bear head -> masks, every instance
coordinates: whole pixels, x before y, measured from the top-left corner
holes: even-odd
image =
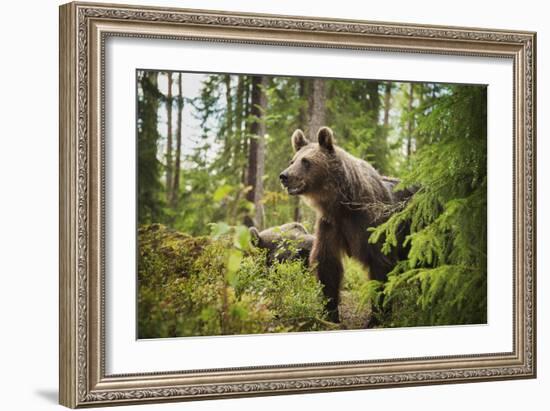
[[[335,154],[336,148],[333,133],[329,127],[323,127],[319,129],[317,138],[318,142],[310,142],[301,130],[296,130],[293,134],[291,140],[295,153],[288,167],[279,176],[281,183],[290,195],[306,195],[309,193],[320,192],[323,186],[330,180],[331,172],[329,165],[336,158]]]

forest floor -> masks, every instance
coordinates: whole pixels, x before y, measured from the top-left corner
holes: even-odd
[[[352,292],[343,290],[341,294],[340,311],[341,328],[348,330],[353,329],[363,329],[371,311],[367,308],[359,308],[355,296]]]

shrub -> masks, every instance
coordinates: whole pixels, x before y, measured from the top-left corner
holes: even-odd
[[[308,269],[304,267],[301,261],[275,262],[269,269],[257,270],[261,266],[255,258],[248,257],[243,263],[237,275],[236,288],[238,294],[247,293],[264,296],[268,307],[273,314],[272,329],[278,331],[305,331],[330,329],[334,327],[324,320],[325,314],[324,308],[325,302],[320,284]]]
[[[270,267],[266,265],[264,252],[243,247],[249,240],[244,233],[249,230],[224,228],[215,237],[192,237],[166,228],[160,224],[139,227],[138,296],[138,338],[150,338],[209,335],[245,334],[332,329],[333,325],[324,320],[324,302],[320,285],[313,275],[299,262],[277,263]]]

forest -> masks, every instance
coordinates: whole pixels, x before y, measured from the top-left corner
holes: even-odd
[[[486,86],[476,85],[401,82],[372,80],[216,74],[137,70],[137,81],[138,338],[361,329],[368,315],[378,315],[379,327],[399,327],[480,324],[487,322],[487,165]],[[354,260],[346,259],[339,324],[328,321],[322,287],[303,260],[266,261],[266,251],[254,246],[249,227],[263,229],[297,221],[314,235],[315,212],[297,196],[289,196],[282,188],[278,177],[293,156],[290,135],[299,127],[313,142],[321,125],[332,128],[338,145],[354,156],[366,160],[383,175],[400,179],[399,188],[416,187],[416,193],[404,207],[371,231],[371,240],[381,242],[385,253],[397,246],[397,228],[405,221],[411,229],[404,241],[408,249],[408,257],[399,261],[384,283],[368,279],[368,273]],[[391,305],[391,310],[372,310],[377,306]]]

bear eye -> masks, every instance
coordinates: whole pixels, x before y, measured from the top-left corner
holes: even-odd
[[[310,162],[307,158],[303,158],[302,157],[301,162],[304,167],[308,167],[310,166]]]

